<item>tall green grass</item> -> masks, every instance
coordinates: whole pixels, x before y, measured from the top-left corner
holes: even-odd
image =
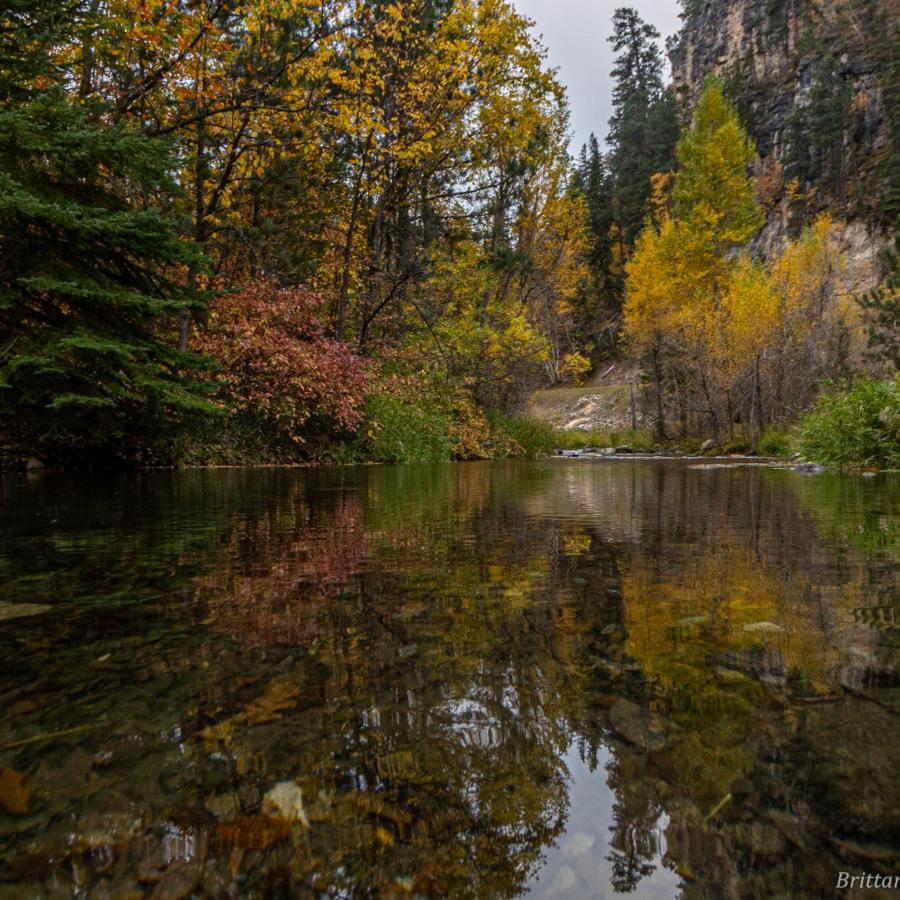
[[[799,446],[802,453],[810,459],[821,463],[847,467],[900,468],[900,378],[893,381],[860,380],[850,390],[833,390],[821,396],[816,406],[798,425]]]
[[[488,417],[492,432],[499,438],[506,437],[520,446],[526,458],[537,458],[552,455],[557,447],[555,433],[551,426],[544,422],[526,417],[495,414]]]
[[[628,446],[635,450],[651,450],[657,447],[650,430],[622,431],[565,431],[555,431],[554,438],[556,449],[572,450],[593,447],[603,448],[607,447]]]
[[[789,456],[792,450],[792,440],[791,435],[788,431],[772,426],[765,429],[757,444],[756,449],[760,455],[771,457],[784,457]]]
[[[417,462],[439,462],[453,459],[454,446],[450,433],[450,420],[448,415],[426,403],[409,403],[388,395],[373,395],[366,402],[366,413],[362,433],[365,445],[364,454],[367,461],[404,463]]]

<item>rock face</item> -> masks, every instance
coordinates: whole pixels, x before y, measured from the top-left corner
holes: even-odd
[[[680,93],[694,99],[708,76],[720,77],[757,145],[761,200],[767,208],[767,223],[754,248],[766,257],[778,251],[798,224],[811,213],[828,207],[836,220],[848,222],[842,233],[847,261],[846,288],[865,291],[881,279],[880,249],[888,244],[879,205],[883,196],[884,158],[892,135],[883,87],[883,23],[900,22],[900,0],[718,0],[686,0],[684,27],[670,47],[674,86]],[[837,115],[839,124],[826,151],[810,146],[804,116],[815,102],[825,103],[824,109]],[[827,75],[835,100],[822,101],[820,86]],[[839,173],[816,181],[816,172],[830,163]],[[824,117],[816,111],[816,122]]]

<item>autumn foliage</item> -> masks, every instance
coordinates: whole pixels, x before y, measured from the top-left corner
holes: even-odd
[[[199,329],[196,338],[203,351],[215,357],[222,366],[218,374],[230,405],[238,411],[261,415],[284,434],[294,440],[302,440],[304,430],[314,418],[318,427],[336,431],[353,429],[360,422],[369,379],[367,363],[347,344],[327,337],[322,326],[324,298],[302,287],[279,287],[271,281],[260,280],[247,284],[238,292],[220,297],[213,306],[207,328]]]
[[[841,254],[837,225],[825,213],[766,263],[750,253],[749,242],[762,222],[750,171],[756,152],[717,83],[711,81],[700,98],[692,125],[678,144],[679,169],[672,180],[672,211],[660,204],[661,213],[646,226],[626,267],[625,333],[632,350],[644,359],[651,379],[652,413],[659,437],[667,436],[675,419],[682,435],[703,430],[717,438],[735,439],[741,431],[756,440],[767,425],[791,420],[811,402],[821,380],[835,373],[844,373],[853,348],[852,323],[840,286]]]

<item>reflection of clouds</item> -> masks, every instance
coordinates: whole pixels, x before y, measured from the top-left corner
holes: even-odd
[[[490,749],[499,747],[503,742],[503,728],[501,722],[492,714],[484,703],[473,697],[469,697],[458,700],[450,701],[444,704],[439,714],[451,721],[450,729],[461,741],[463,746],[474,747],[481,749]]]
[[[569,775],[568,779],[570,802],[565,835],[546,851],[544,862],[529,883],[529,896],[539,900],[562,898],[566,900],[595,900],[620,896],[612,886],[615,882],[617,862],[627,855],[644,872],[630,896],[652,900],[672,900],[680,894],[680,879],[665,863],[666,845],[664,832],[670,822],[667,816],[657,810],[648,827],[643,829],[627,821],[620,823],[621,811],[617,811],[617,789],[609,784],[603,773],[606,769],[615,767],[615,757],[610,748],[602,747],[599,752],[597,768],[589,767],[573,747],[564,756]]]

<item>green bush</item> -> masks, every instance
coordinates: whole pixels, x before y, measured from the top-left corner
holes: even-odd
[[[846,467],[900,468],[900,379],[892,381],[859,380],[851,390],[834,390],[823,395],[812,412],[801,421],[798,428],[800,450],[807,457],[818,462]]]
[[[757,445],[757,450],[760,455],[772,457],[784,457],[790,454],[792,447],[790,434],[787,432],[774,427],[770,427],[765,430],[760,439]]]

